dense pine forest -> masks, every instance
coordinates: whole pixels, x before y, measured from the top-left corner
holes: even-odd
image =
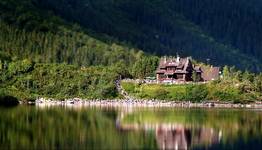
[[[261,42],[262,36],[261,32],[262,18],[262,3],[258,0],[247,1],[243,0],[224,0],[220,1],[216,0],[191,0],[187,1],[181,0],[146,0],[140,1],[126,0],[122,1],[108,0],[49,0],[39,0],[36,2],[38,7],[48,10],[71,22],[75,22],[97,34],[106,34],[121,41],[129,42],[133,45],[147,52],[160,55],[173,55],[178,53],[184,56],[192,56],[196,59],[204,62],[208,59],[212,63],[216,65],[234,65],[243,70],[248,69],[252,71],[261,71],[261,67],[262,55],[261,50],[262,46]]]
[[[21,47],[17,44],[16,37],[25,34],[29,34],[36,44],[33,51],[39,54],[43,46],[52,45],[56,45],[56,55],[62,55],[55,58],[57,62],[66,61],[72,64],[74,56],[64,56],[69,55],[86,54],[88,50],[88,59],[82,58],[77,60],[91,61],[93,51],[101,51],[101,48],[90,48],[92,42],[94,47],[100,45],[100,41],[110,45],[106,48],[101,46],[104,49],[109,49],[113,43],[121,44],[129,53],[129,49],[140,49],[151,54],[164,55],[174,55],[178,53],[183,56],[191,56],[197,60],[221,66],[226,65],[235,66],[240,69],[244,70],[246,69],[257,72],[261,71],[262,52],[261,35],[262,15],[261,11],[262,4],[258,0],[254,0],[247,2],[243,0],[220,1],[214,0],[197,0],[193,1],[171,0],[164,1],[158,0],[133,1],[129,0],[121,1],[107,0],[22,0],[18,2],[13,0],[9,1],[3,0],[0,2],[1,20],[1,26],[8,25],[12,29],[3,29],[7,27],[1,27],[2,34],[11,34],[12,36],[4,38],[1,42],[9,42],[6,40],[15,40],[16,46]],[[92,64],[96,64],[96,62],[83,62],[84,65]],[[15,53],[23,53],[24,46],[20,52],[15,49]],[[51,52],[47,50],[42,51],[46,55]],[[54,43],[44,43],[48,39]],[[59,43],[58,39],[62,39],[63,43]],[[13,31],[19,27],[20,31]],[[4,45],[11,44],[10,43],[3,43]],[[31,57],[36,56],[31,53]],[[54,42],[52,38],[56,39]]]
[[[257,0],[252,0],[248,2],[241,0],[222,1],[206,0],[185,1],[179,0],[149,0],[137,1],[127,0],[121,1],[111,0],[6,0],[0,0],[0,95],[11,95],[21,99],[34,99],[40,96],[52,97],[61,99],[71,97],[98,98],[112,98],[119,97],[114,82],[118,77],[141,78],[153,75],[161,55],[171,55],[192,56],[195,60],[219,66],[229,65],[241,70],[246,70],[257,73],[261,72],[262,68],[261,38],[262,40],[261,27],[262,23],[261,12],[262,3]],[[251,93],[255,95],[261,91],[261,75],[256,77],[254,73],[248,73],[253,78],[246,82],[251,89]],[[235,71],[240,76],[245,76],[248,72]],[[255,78],[257,82],[253,83]]]

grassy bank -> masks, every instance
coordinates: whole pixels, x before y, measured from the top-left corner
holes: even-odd
[[[175,101],[185,101],[198,102],[210,100],[222,101],[226,102],[239,103],[249,103],[257,101],[261,101],[262,97],[261,93],[253,91],[251,92],[243,91],[242,86],[238,85],[233,85],[229,83],[225,84],[223,81],[214,81],[216,82],[211,82],[207,84],[193,84],[175,85],[153,84],[139,84],[128,82],[122,82],[121,84],[124,89],[132,96],[137,98],[148,99],[157,99]]]
[[[192,99],[193,97],[198,101],[206,97],[207,93],[205,88],[207,88],[205,86],[201,85],[197,86],[191,85],[170,85],[150,84],[139,84],[128,82],[122,82],[121,84],[124,89],[130,94],[133,96],[140,98],[149,99],[159,99],[178,100],[185,100]]]

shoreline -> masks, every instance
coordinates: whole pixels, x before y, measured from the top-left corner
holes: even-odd
[[[178,101],[156,100],[150,100],[130,99],[126,99],[104,100],[88,100],[76,98],[72,99],[68,99],[60,101],[59,100],[51,99],[40,98],[34,102],[19,103],[21,104],[25,104],[34,105],[40,107],[58,106],[79,107],[126,107],[157,108],[226,108],[231,109],[235,108],[254,109],[262,109],[262,102],[258,102],[247,104],[235,104],[227,102],[215,102],[211,101],[211,102],[206,101],[206,102],[193,103],[189,101]]]

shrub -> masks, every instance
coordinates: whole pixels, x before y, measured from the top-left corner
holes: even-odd
[[[186,92],[187,93],[186,96],[187,100],[193,101],[194,102],[198,102],[202,101],[206,99],[208,94],[207,87],[204,85],[189,85],[188,87],[187,85]]]
[[[27,73],[33,70],[34,64],[34,63],[28,60],[21,60],[23,61],[18,61],[10,63],[8,67],[8,73],[11,75],[15,75],[19,73]]]
[[[168,87],[169,93],[169,95],[170,99],[175,100],[185,100],[186,98],[186,86],[181,85],[177,86],[178,85],[174,85],[170,86],[165,86]]]
[[[98,97],[101,96],[101,98],[112,98],[117,97],[117,91],[114,85],[115,84],[108,84],[110,85],[105,85],[102,87],[101,87]]]
[[[162,88],[156,88],[154,91],[153,96],[152,94],[152,98],[157,99],[164,99],[168,98],[168,95],[169,93],[166,89]]]
[[[11,57],[6,53],[1,50],[0,51],[0,60],[4,62],[5,61],[11,61]]]
[[[240,98],[239,94],[231,91],[221,90],[222,91],[217,91],[213,93],[213,97],[219,100],[226,101],[239,101],[240,99]]]

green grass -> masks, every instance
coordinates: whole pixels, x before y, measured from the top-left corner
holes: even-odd
[[[186,90],[187,86],[183,85],[179,86],[159,85],[156,84],[152,85],[142,85],[141,87],[141,91],[146,97],[144,98],[152,98],[159,99],[157,98],[164,99],[179,100],[183,99],[186,95]]]
[[[191,94],[193,97],[192,93],[188,92],[190,89],[191,88],[195,89],[199,87],[201,85],[172,85],[148,84],[144,84],[140,85],[138,84],[127,82],[122,82],[122,87],[129,93],[133,96],[140,98],[149,99],[154,99],[173,100],[190,100],[192,99],[189,94]],[[198,98],[197,96],[195,100],[199,99]]]
[[[148,99],[170,100],[175,101],[184,101],[199,102],[209,100],[214,100],[230,102],[237,103],[250,103],[255,101],[261,99],[261,94],[256,92],[248,93],[250,92],[241,91],[240,87],[237,87],[232,84],[227,83],[227,84],[221,81],[217,82],[211,82],[208,84],[194,84],[174,85],[152,84],[139,84],[128,82],[122,82],[121,84],[124,89],[131,95],[137,98]]]

